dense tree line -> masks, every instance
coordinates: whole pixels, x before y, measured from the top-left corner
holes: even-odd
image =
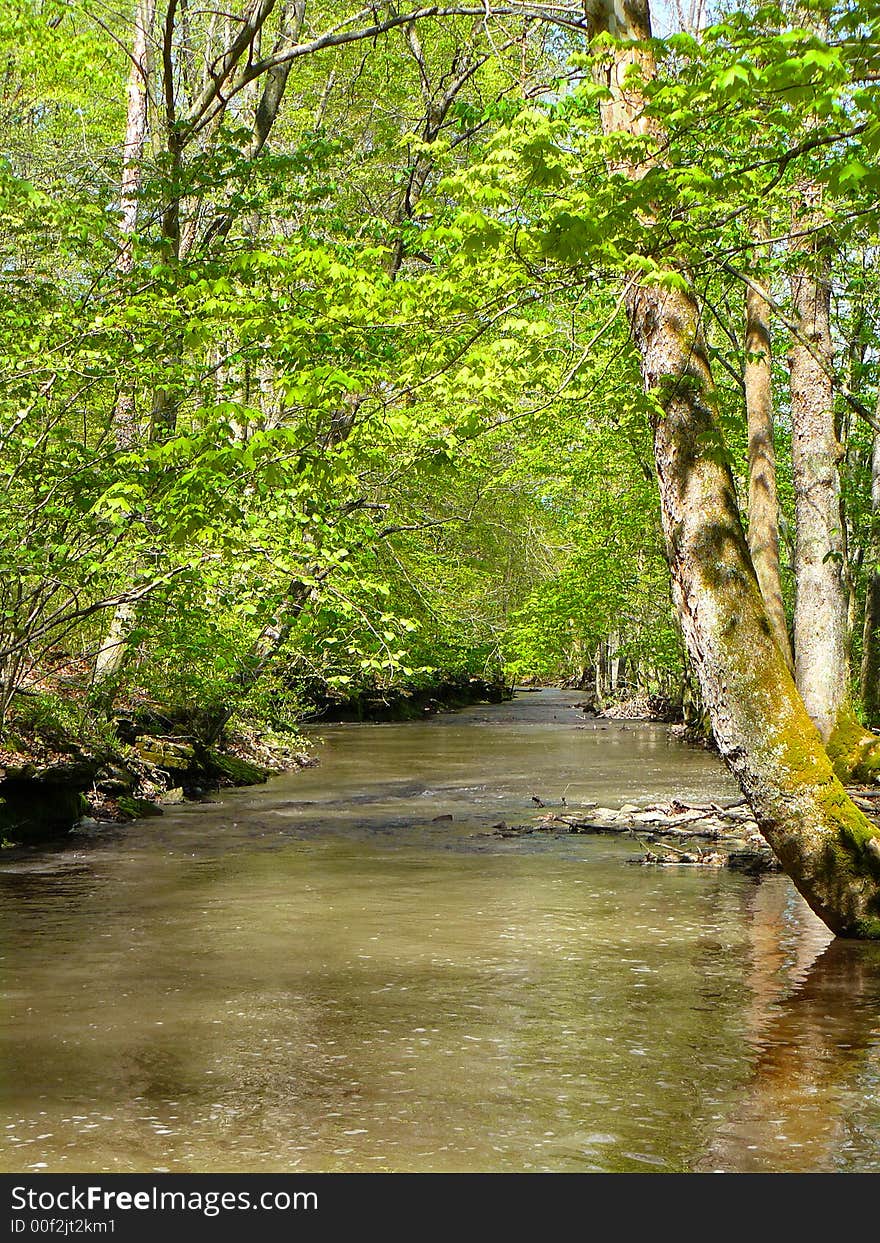
[[[605,698],[638,690],[698,700],[773,846],[808,900],[837,932],[878,934],[879,838],[839,782],[874,778],[880,710],[880,431],[876,353],[880,9],[809,2],[656,12],[656,36],[646,2],[345,6],[308,0],[247,0],[225,13],[180,0],[140,0],[112,11],[89,0],[15,0],[0,17],[0,250],[3,524],[0,539],[0,705],[8,747],[25,727],[60,721],[69,732],[111,741],[118,713],[152,709],[209,743],[244,721],[289,728],[316,698],[424,686],[451,676],[571,678]]]

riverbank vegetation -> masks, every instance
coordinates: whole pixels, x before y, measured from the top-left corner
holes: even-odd
[[[837,931],[872,936],[879,926],[880,844],[870,821],[847,799],[839,779],[873,780],[880,758],[871,726],[880,726],[880,446],[876,352],[880,8],[803,3],[657,9],[560,3],[348,7],[311,0],[244,0],[223,13],[182,0],[135,0],[110,11],[87,0],[13,0],[0,15],[0,370],[3,378],[0,525],[0,725],[5,763],[87,756],[112,765],[151,739],[216,757],[251,740],[289,754],[298,722],[323,707],[429,700],[440,686],[500,687],[525,678],[584,686],[597,705],[632,694],[660,696],[708,720],[770,843],[811,904]]]

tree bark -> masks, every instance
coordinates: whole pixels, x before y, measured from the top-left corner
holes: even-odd
[[[746,286],[745,301],[746,318],[744,376],[748,429],[749,494],[748,499],[748,540],[753,563],[770,625],[781,652],[790,668],[794,668],[781,585],[779,555],[778,509],[773,418],[770,307],[761,285],[757,282]],[[757,240],[765,240],[769,235],[767,221],[761,221],[755,231]]]
[[[796,599],[794,623],[796,680],[808,711],[819,728],[839,779],[872,782],[880,778],[880,740],[858,722],[851,702],[849,657],[850,631],[846,528],[843,513],[839,465],[844,455],[835,426],[828,242],[821,231],[823,220],[820,188],[806,178],[799,182],[792,214],[792,248],[799,260],[791,280],[793,312],[800,333],[792,342],[789,359],[791,383],[792,441],[796,520]]]
[[[796,524],[794,637],[796,681],[806,706],[826,743],[849,708],[848,623],[848,596],[846,580],[846,542],[841,510],[841,489],[839,467],[842,451],[836,434],[832,374],[834,352],[830,324],[830,290],[827,245],[815,231],[821,223],[821,195],[818,186],[806,179],[798,184],[792,214],[792,250],[799,261],[791,279],[792,309],[802,337],[813,346],[812,352],[801,338],[793,341],[789,355]]]
[[[652,426],[662,514],[674,595],[688,649],[721,753],[737,778],[764,835],[809,906],[839,935],[880,939],[880,833],[854,805],[840,783],[773,636],[743,530],[724,440],[716,418],[712,375],[697,300],[689,288],[632,285],[627,298],[627,313],[640,358],[643,383],[655,409]],[[646,78],[654,73],[647,0],[625,0],[615,8],[603,6],[600,27],[628,41],[619,45],[606,74],[611,97],[603,106],[603,128],[651,138],[655,124],[645,114],[637,87],[623,77],[634,63]],[[650,153],[628,168],[631,176],[643,175],[650,165]]]
[[[875,728],[880,726],[880,434],[875,433],[873,440],[871,488],[872,506],[872,525],[870,545],[870,569],[866,591],[866,596],[863,641],[863,656],[861,670],[861,693],[865,719],[868,725]]]
[[[122,282],[132,274],[134,261],[133,243],[137,227],[139,194],[142,182],[142,163],[148,124],[149,39],[155,15],[155,0],[137,0],[127,94],[127,111],[120,193],[121,220],[120,225],[121,239],[116,254],[116,272]],[[135,609],[131,603],[123,602],[116,609],[110,626],[96,654],[93,669],[94,683],[105,683],[119,671],[124,659],[127,640],[135,621]],[[113,431],[116,448],[125,454],[135,448],[140,438],[134,395],[129,388],[119,392],[113,415]]]
[[[155,14],[155,0],[137,0],[127,96],[127,112],[120,191],[120,238],[116,258],[116,270],[121,281],[131,275],[134,261],[133,242],[137,227],[138,198],[142,182],[142,163],[148,123],[148,42]],[[113,426],[116,447],[126,453],[138,443],[139,433],[133,392],[125,388],[119,394],[114,412]]]

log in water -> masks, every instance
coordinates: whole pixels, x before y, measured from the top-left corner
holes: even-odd
[[[880,963],[878,946],[834,944],[782,876],[755,879],[713,869],[650,869],[626,866],[639,844],[616,837],[496,836],[492,824],[523,822],[553,809],[670,800],[732,802],[739,795],[715,758],[670,740],[661,725],[582,721],[574,693],[542,692],[420,723],[323,727],[320,766],[131,826],[85,826],[64,851],[20,853],[2,865],[3,1107],[0,1159],[3,1170],[144,1170],[880,1170]]]

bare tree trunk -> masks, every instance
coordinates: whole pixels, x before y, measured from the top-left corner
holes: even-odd
[[[880,775],[880,740],[858,722],[851,703],[849,657],[850,628],[846,528],[843,514],[839,465],[845,453],[837,437],[833,405],[833,344],[831,331],[828,245],[818,230],[822,223],[821,190],[806,179],[799,184],[792,217],[792,246],[801,259],[792,279],[792,301],[801,339],[794,339],[790,353],[792,439],[796,516],[796,599],[794,632],[797,682],[808,711],[818,727],[840,780],[876,781]]]
[[[791,227],[791,250],[797,261],[791,280],[794,319],[799,331],[790,350],[791,392],[796,519],[796,568],[795,653],[797,683],[811,716],[818,726],[839,778],[871,781],[880,777],[880,739],[859,724],[851,703],[849,657],[851,631],[848,550],[839,468],[846,452],[839,441],[833,406],[834,347],[831,331],[830,242],[820,185],[805,175],[795,187]],[[805,10],[799,13],[805,27],[815,26],[817,16]]]
[[[720,751],[741,785],[764,835],[811,908],[839,935],[880,939],[880,833],[854,805],[839,782],[771,631],[742,526],[722,434],[715,416],[713,381],[696,298],[688,288],[631,287],[626,308],[640,357],[643,382],[662,412],[653,421],[654,450],[660,491],[661,511],[675,598],[689,652]],[[632,42],[619,45],[608,67],[607,82],[612,96],[603,106],[604,132],[659,137],[636,88],[622,80],[633,63],[646,78],[654,74],[647,0],[631,0],[601,13],[605,29]],[[635,178],[652,163],[650,155],[626,170]]]
[[[595,699],[597,708],[604,706],[605,700],[605,692],[603,676],[603,648],[601,642],[596,645],[594,656],[594,687]]]
[[[612,695],[617,695],[622,679],[622,659],[619,652],[620,642],[620,633],[615,631],[609,636],[608,644],[610,671],[610,688]]]
[[[149,39],[155,15],[155,0],[138,0],[136,11],[127,97],[127,112],[120,197],[121,219],[120,224],[121,238],[116,255],[116,271],[121,280],[131,275],[134,261],[133,243],[137,228],[138,198],[142,182],[142,163],[148,124]],[[95,657],[93,676],[95,683],[103,683],[118,672],[123,662],[127,639],[134,625],[135,611],[132,603],[124,602],[117,607],[109,629]],[[113,420],[115,444],[119,452],[129,452],[137,445],[140,434],[133,391],[122,388],[117,399]]]
[[[127,602],[117,606],[109,627],[95,658],[93,678],[95,684],[103,684],[119,672],[123,663],[127,642],[135,625],[136,615],[134,605]]]
[[[210,747],[218,740],[244,698],[258,683],[279,652],[283,649],[295,624],[306,608],[316,587],[299,579],[294,579],[290,584],[272,621],[264,626],[236,675],[233,691],[229,696],[226,703],[206,716],[202,731],[203,743]],[[316,572],[316,583],[326,576],[327,570]]]
[[[746,314],[744,375],[748,430],[749,495],[748,502],[748,530],[749,546],[765,607],[776,641],[789,667],[794,668],[780,581],[777,487],[774,440],[771,361],[770,307],[760,285],[746,285],[745,304]],[[756,228],[756,240],[767,240],[769,230],[765,219]]]
[[[120,194],[121,219],[120,224],[121,239],[117,250],[116,271],[122,281],[132,273],[134,260],[133,241],[137,229],[138,198],[142,182],[142,163],[148,125],[148,44],[155,13],[155,0],[138,0],[136,12],[127,95],[127,112]],[[117,448],[124,452],[134,448],[139,436],[133,392],[125,388],[119,394],[114,413],[114,434]]]
[[[880,434],[875,433],[873,440],[871,488],[872,504],[872,525],[870,547],[870,569],[866,591],[861,678],[861,693],[866,723],[875,728],[880,726]]]
[[[792,442],[796,519],[796,598],[794,622],[796,680],[807,709],[827,743],[849,705],[848,626],[845,529],[842,521],[839,464],[842,454],[835,427],[833,383],[830,376],[834,353],[830,325],[830,289],[827,247],[814,231],[821,222],[821,193],[815,183],[805,180],[798,184],[792,215],[792,248],[800,262],[791,279],[793,311],[802,336],[813,346],[813,353],[802,340],[793,340],[789,358],[791,384]]]

